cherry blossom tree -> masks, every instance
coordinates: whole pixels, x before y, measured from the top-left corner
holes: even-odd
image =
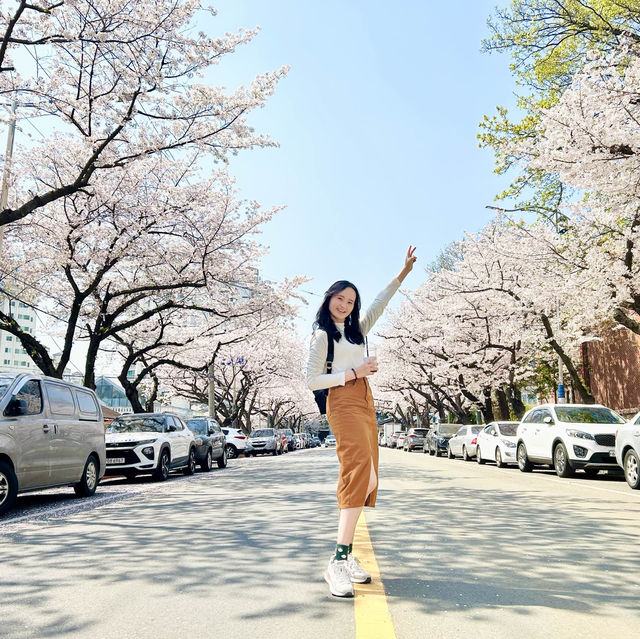
[[[13,161],[9,206],[0,213],[0,226],[15,222],[60,199],[80,193],[91,194],[98,176],[119,169],[134,169],[145,157],[190,152],[219,161],[240,149],[273,144],[267,137],[254,133],[246,118],[253,109],[263,106],[287,68],[256,76],[250,86],[230,91],[204,83],[206,72],[239,46],[253,39],[256,29],[215,37],[194,30],[194,24],[212,19],[216,12],[203,7],[197,0],[159,0],[153,3],[137,3],[126,0],[75,0],[71,2],[16,3],[1,7],[4,27],[0,44],[0,91],[6,98],[17,97],[18,115],[12,115],[6,103],[5,119],[19,116],[24,108],[34,115],[45,116],[53,132],[35,145],[15,150]],[[63,162],[54,162],[65,149]]]

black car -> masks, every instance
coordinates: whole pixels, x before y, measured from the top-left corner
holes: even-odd
[[[454,436],[460,427],[460,424],[439,424],[431,429],[428,434],[424,443],[423,452],[432,455],[439,456],[447,453],[448,443],[449,439]]]
[[[186,421],[187,427],[194,433],[196,448],[196,459],[203,471],[207,472],[211,470],[214,460],[216,461],[219,468],[225,468],[227,464],[226,438],[219,425],[216,420],[210,417],[196,417]]]

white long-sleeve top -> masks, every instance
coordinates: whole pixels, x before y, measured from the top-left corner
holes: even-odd
[[[365,358],[365,345],[351,344],[344,336],[344,323],[336,323],[336,327],[342,336],[339,342],[334,342],[334,357],[331,374],[326,373],[326,361],[328,349],[328,337],[326,331],[317,328],[312,336],[307,367],[307,383],[311,391],[345,385],[345,372],[361,365]],[[360,328],[362,333],[365,337],[382,314],[388,303],[400,286],[400,281],[395,277],[388,286],[379,293],[360,320]]]

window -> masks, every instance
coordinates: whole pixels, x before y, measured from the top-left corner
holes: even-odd
[[[6,340],[9,341],[13,341],[13,337],[14,336],[10,335],[6,337]]]
[[[26,415],[32,415],[39,414],[42,410],[42,397],[40,383],[36,380],[31,380],[24,384],[20,390],[15,396],[17,400],[26,402]]]
[[[537,423],[537,418],[538,418],[541,411],[539,410],[535,410],[530,413],[523,419],[522,423]]]
[[[70,416],[74,414],[75,408],[71,391],[69,388],[61,384],[49,383],[45,383],[46,390],[49,400],[50,407],[53,414],[60,415],[66,415]]]
[[[11,349],[7,347],[6,349],[5,347],[5,353],[7,353],[11,352]]]
[[[79,409],[81,419],[90,419],[97,420],[98,416],[98,407],[92,394],[86,391],[74,390]]]
[[[4,362],[5,365],[9,365],[11,364],[11,360],[9,359],[5,359]]]

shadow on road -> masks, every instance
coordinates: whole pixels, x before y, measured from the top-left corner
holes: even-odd
[[[553,490],[553,482],[522,475],[518,470],[486,469],[459,461],[431,460],[424,465],[388,463],[383,467],[385,485],[380,492],[380,508],[368,515],[370,531],[383,572],[390,577],[383,580],[390,601],[412,601],[424,614],[433,615],[446,611],[465,609],[479,621],[488,609],[511,607],[516,614],[529,615],[532,607],[574,611],[600,617],[606,606],[613,605],[637,616],[640,590],[640,557],[631,549],[640,515],[640,502],[624,494],[614,499],[605,493],[586,493],[558,478],[560,490]],[[619,480],[605,475],[602,485]],[[584,479],[591,486],[595,480]]]
[[[84,635],[104,628],[106,614],[113,618],[106,627],[114,629],[110,636],[118,636],[118,620],[139,605],[143,610],[204,605],[215,607],[223,592],[227,609],[215,613],[220,622],[236,622],[247,637],[246,622],[259,618],[284,622],[302,617],[323,621],[332,605],[321,577],[335,533],[336,514],[335,490],[336,456],[322,450],[279,458],[248,460],[238,471],[202,474],[199,481],[168,481],[162,489],[96,510],[0,532],[0,559],[3,565],[2,588],[2,637]],[[175,614],[167,614],[166,636],[179,636],[171,628]],[[318,595],[309,597],[310,586]],[[225,636],[236,636],[229,628]]]

